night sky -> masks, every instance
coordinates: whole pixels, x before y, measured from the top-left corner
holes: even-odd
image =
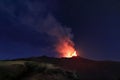
[[[52,29],[53,31],[54,27],[58,33],[58,36],[62,38],[65,34],[71,36],[73,36],[73,40],[75,44],[75,46],[81,56],[86,58],[98,60],[111,60],[120,61],[120,1],[118,0],[0,0],[0,59],[5,59],[20,58],[25,57],[40,56],[44,55],[57,57],[57,53],[54,50],[54,49],[53,45],[57,43],[56,35],[53,35]]]

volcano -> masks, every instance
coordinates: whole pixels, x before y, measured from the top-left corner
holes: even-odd
[[[45,56],[41,56],[41,57],[21,58],[21,59],[8,60],[0,61],[0,80],[120,80],[120,62],[108,61],[100,61],[90,60],[85,58],[79,57],[81,56],[76,56],[69,58],[65,57],[61,58],[49,57]]]

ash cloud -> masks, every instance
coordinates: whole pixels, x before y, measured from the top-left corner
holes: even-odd
[[[70,38],[71,40],[73,38],[73,34],[71,32],[71,28],[66,27],[61,25],[55,18],[55,17],[49,14],[48,14],[43,23],[42,22],[42,27],[38,27],[39,29],[38,30],[42,33],[46,33],[51,36],[53,36],[58,39],[62,39],[66,37]]]
[[[54,52],[55,45],[61,41],[62,40],[68,41],[70,44],[74,45],[72,41],[70,40],[73,38],[73,34],[71,32],[71,28],[64,26],[54,17],[52,13],[49,9],[50,5],[47,1],[37,0],[31,1],[33,0],[10,0],[12,1],[6,0],[1,0],[0,3],[0,11],[6,14],[5,17],[7,14],[7,20],[12,24],[9,28],[14,26],[14,28],[22,30],[21,31],[21,32],[17,34],[24,34],[19,38],[27,39],[26,41],[24,40],[22,41],[29,42],[29,44],[36,42],[34,43],[39,43],[40,38],[44,38],[41,36],[40,37],[39,34],[44,34],[48,36],[49,36],[49,38],[45,38],[44,40],[49,43],[51,43],[48,47],[48,45],[45,47],[43,49],[41,45],[41,49],[41,50],[45,51],[45,53],[49,52],[52,47]],[[13,28],[11,31],[12,32],[14,32]],[[39,36],[36,37],[36,34]],[[40,47],[41,44],[39,44]],[[31,42],[31,38],[32,40]],[[37,39],[35,40],[33,39]],[[36,32],[33,32],[34,31]]]

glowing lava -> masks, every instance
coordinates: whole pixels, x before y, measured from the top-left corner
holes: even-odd
[[[69,58],[78,56],[74,47],[74,43],[69,39],[67,38],[63,40],[60,40],[59,44],[57,44],[56,50],[60,53],[60,57],[64,57]]]
[[[74,57],[78,56],[75,50],[74,53],[71,54],[72,57]]]
[[[69,58],[78,56],[75,50],[74,52],[68,53],[67,54],[65,57]]]

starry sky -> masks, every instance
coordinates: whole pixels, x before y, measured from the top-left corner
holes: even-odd
[[[93,1],[87,0],[0,0],[0,59],[7,59],[18,58],[36,56],[40,56],[44,55],[51,56],[57,56],[57,54],[54,50],[54,46],[53,45],[57,43],[57,41],[56,37],[61,37],[67,35],[67,36],[71,36],[72,35],[75,46],[81,56],[86,58],[98,60],[111,60],[120,61],[120,4],[119,6],[120,2],[119,0],[91,0]],[[53,34],[53,30],[57,31],[57,36]]]

